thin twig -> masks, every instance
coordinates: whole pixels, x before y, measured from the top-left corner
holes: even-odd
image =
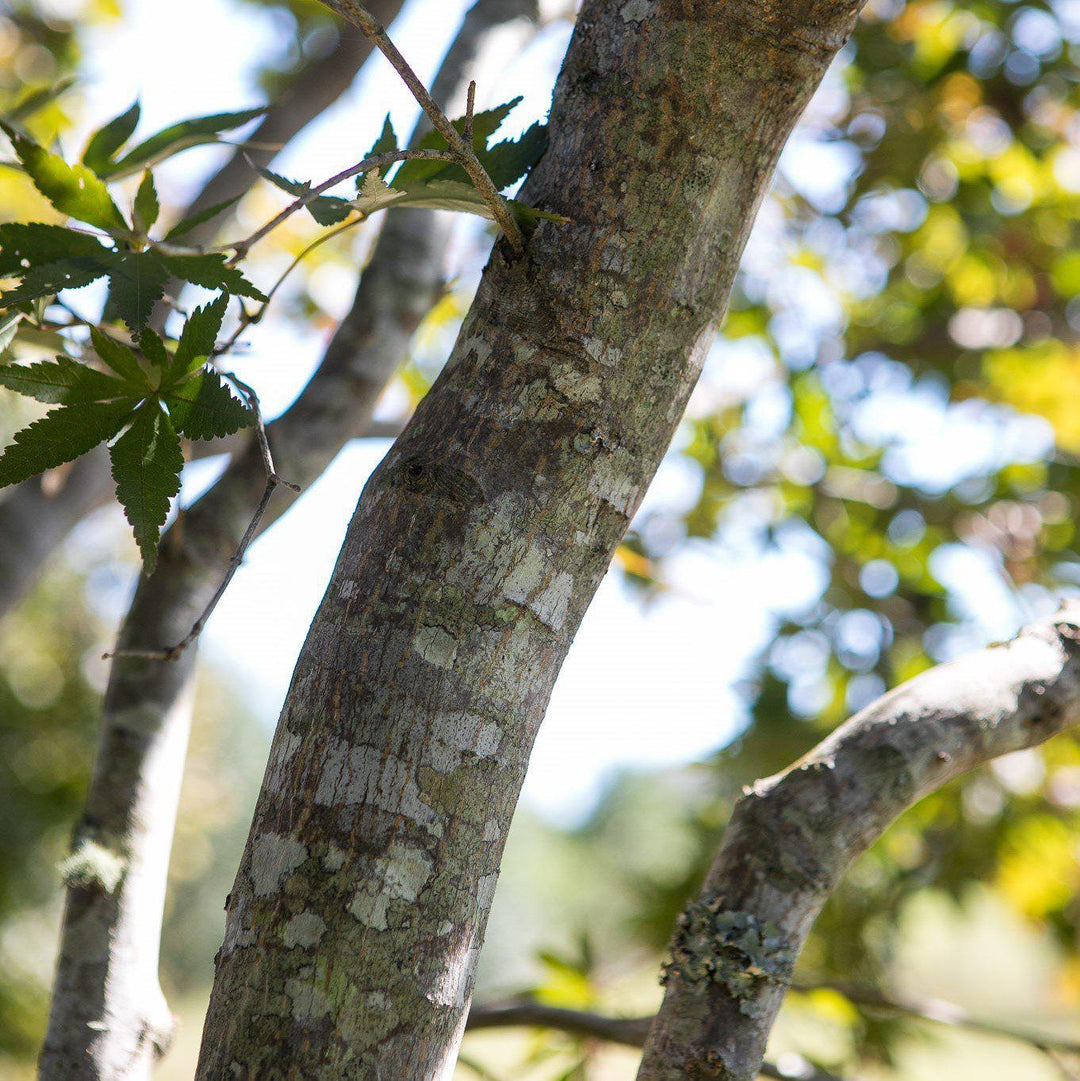
[[[887,994],[873,987],[830,981],[798,981],[793,982],[792,989],[798,992],[810,992],[821,989],[836,991],[858,1008],[903,1014],[924,1021],[968,1030],[1028,1044],[1044,1052],[1054,1051],[1080,1055],[1080,1040],[1055,1035],[1004,1022],[998,1022],[975,1016],[956,1004],[932,998],[916,998],[905,995]]]
[[[349,178],[374,169],[383,169],[398,162],[409,159],[457,161],[457,156],[448,150],[406,149],[370,156],[345,169],[306,192],[251,235],[237,242],[222,245],[212,251],[230,251],[234,253],[228,261],[229,265],[234,265],[246,256],[251,247],[293,214],[302,209],[321,195]],[[158,244],[163,250],[167,250],[166,245]]]
[[[322,0],[324,5],[337,12],[373,42],[399,74],[429,119],[434,129],[444,138],[459,164],[464,168],[479,193],[491,210],[495,220],[503,231],[514,250],[520,254],[525,250],[525,240],[516,219],[476,155],[470,140],[466,141],[446,116],[384,30],[363,6],[354,0]]]
[[[104,654],[104,658],[127,658],[166,661],[174,661],[198,638],[244,560],[247,549],[255,538],[259,525],[275,489],[280,485],[298,493],[301,488],[279,476],[275,468],[256,391],[231,372],[220,372],[222,376],[234,384],[247,400],[254,414],[256,438],[267,477],[262,496],[234,554],[230,559],[228,569],[213,595],[185,637],[172,647],[160,649],[121,649]]]
[[[473,142],[473,126],[475,103],[476,85],[475,80],[471,80],[467,89],[466,111],[463,123],[463,139],[471,146]]]
[[[466,1023],[466,1031],[508,1027],[534,1027],[551,1029],[637,1048],[644,1047],[653,1020],[652,1016],[629,1018],[614,1018],[582,1011],[549,1006],[529,1000],[500,1005],[481,1005],[472,1007]],[[761,1076],[780,1081],[841,1081],[836,1076],[801,1060],[806,1064],[795,1070],[780,1070],[775,1064],[765,1063],[761,1069]]]

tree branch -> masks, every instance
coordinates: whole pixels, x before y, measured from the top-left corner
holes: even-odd
[[[593,1038],[637,1048],[643,1048],[654,1019],[652,1015],[633,1018],[613,1018],[582,1011],[554,1007],[530,1001],[501,1005],[478,1005],[471,1009],[466,1024],[466,1031],[478,1031],[492,1028],[515,1027],[548,1028],[578,1036]],[[836,1076],[809,1064],[798,1070],[781,1070],[773,1063],[764,1063],[760,1071],[760,1076],[783,1081],[840,1081]]]
[[[364,6],[354,0],[321,0],[324,5],[336,12],[361,31],[382,53],[398,73],[423,110],[434,129],[441,135],[491,210],[495,220],[503,231],[514,250],[520,254],[524,251],[525,242],[519,226],[508,205],[477,158],[470,141],[466,141],[458,132],[383,29]]]
[[[783,774],[755,783],[737,805],[701,893],[680,918],[665,975],[667,991],[643,1059],[638,1081],[669,1081],[695,1075],[723,1081],[749,1081],[757,1071],[771,1027],[791,979],[791,969],[817,915],[852,860],[879,837],[899,814],[930,792],[992,758],[1036,745],[1080,722],[1080,604],[1073,603],[1021,632],[1015,639],[932,670],[899,687],[859,713]]]
[[[128,853],[125,873],[111,893],[78,893],[69,886],[49,1029],[41,1062],[42,1081],[137,1081],[151,1069],[159,1044],[144,1041],[133,1046],[128,1033],[142,1031],[148,1006],[161,1000],[154,961],[161,922],[147,891],[163,890],[174,815],[159,795],[180,778],[184,754],[157,755],[156,746],[182,746],[187,721],[173,707],[190,689],[196,650],[188,649],[174,662],[129,657],[113,660],[103,711],[101,739],[82,832],[115,839],[111,846]],[[378,398],[406,354],[415,328],[442,291],[442,262],[450,231],[442,215],[429,211],[403,209],[388,219],[360,281],[351,311],[337,330],[315,375],[290,409],[267,427],[267,438],[281,473],[306,486],[315,480],[347,441],[367,431]],[[166,534],[154,575],[141,579],[118,641],[119,648],[165,648],[183,638],[218,586],[265,485],[266,471],[258,448],[250,443],[236,456],[220,479]],[[532,33],[536,9],[526,0],[480,0],[469,13],[443,65],[436,87],[447,103],[461,97],[477,67],[498,62]],[[139,965],[114,947],[123,926],[139,924],[145,939]],[[287,509],[284,501],[272,502],[258,528],[260,532]],[[147,851],[164,855],[165,862],[146,867]]]

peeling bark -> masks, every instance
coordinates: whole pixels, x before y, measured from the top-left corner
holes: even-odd
[[[70,881],[49,1027],[39,1073],[43,1081],[138,1081],[148,1073],[165,1040],[167,1013],[157,980],[157,941],[161,930],[157,894],[164,891],[175,813],[172,786],[179,787],[189,717],[178,705],[189,692],[197,652],[191,647],[172,662],[123,657],[114,659],[104,704],[98,760],[75,850],[85,836],[122,861],[123,872],[110,890],[88,890]],[[351,311],[336,332],[321,365],[296,403],[266,429],[278,469],[290,480],[306,485],[316,480],[346,442],[368,431],[376,401],[406,354],[413,331],[442,291],[442,263],[449,232],[446,217],[428,211],[400,210],[390,216],[360,282]],[[141,579],[119,637],[118,648],[164,649],[183,638],[221,580],[266,482],[259,451],[250,445],[235,458],[219,481],[167,532],[153,576]],[[467,17],[432,89],[449,105],[460,102],[477,67],[505,63],[534,30],[534,0],[479,0]],[[260,526],[265,529],[291,505],[282,495],[272,501]],[[124,927],[137,921],[141,936],[138,950],[121,948]],[[289,940],[308,941],[316,931],[312,921],[298,921]],[[135,1044],[131,1033],[155,1033]]]
[[[1027,748],[1080,723],[1080,604],[1072,603],[1052,617],[1033,624],[1012,641],[928,671],[869,705],[785,772],[752,785],[735,808],[722,845],[700,893],[680,918],[665,976],[668,991],[646,1044],[638,1081],[752,1081],[760,1068],[767,1038],[790,982],[792,966],[819,912],[852,860],[876,840],[899,814],[932,791],[994,757]]]
[[[540,225],[521,259],[497,247],[445,370],[365,489],[328,588],[299,659],[277,731],[247,847],[231,897],[198,1071],[200,1081],[238,1077],[434,1081],[452,1072],[502,850],[535,734],[573,634],[670,441],[713,335],[753,218],[786,138],[851,24],[816,33],[817,1],[586,0],[556,87],[548,151],[527,182],[522,198],[572,218],[568,226]],[[319,932],[301,944],[292,929],[300,918]]]

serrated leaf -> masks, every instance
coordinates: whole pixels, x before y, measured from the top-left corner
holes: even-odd
[[[192,374],[205,364],[213,352],[228,303],[228,294],[223,294],[212,302],[193,311],[186,321],[179,337],[171,366],[168,372],[166,382],[170,385],[183,379]]]
[[[150,386],[146,375],[133,351],[122,344],[108,337],[96,328],[90,328],[91,343],[97,356],[111,369],[134,389],[141,391],[149,390]]]
[[[133,216],[135,227],[145,236],[156,221],[160,212],[160,205],[151,171],[147,169],[144,173],[135,197],[133,208]]]
[[[504,140],[477,156],[499,191],[509,187],[525,176],[541,157],[547,148],[548,136],[547,125],[536,122],[516,140]]]
[[[306,208],[318,224],[326,226],[336,224],[346,219],[353,211],[352,203],[342,197],[319,195],[306,204]],[[295,181],[280,175],[252,161],[252,163],[261,175],[280,189],[298,198],[305,196],[312,190],[312,184],[307,181]]]
[[[109,449],[117,496],[133,529],[136,541],[143,557],[144,572],[150,574],[156,563],[158,541],[172,501],[179,491],[183,457],[178,435],[170,419],[157,401],[149,401],[136,411],[131,425]]]
[[[121,159],[110,165],[105,174],[112,178],[127,175],[190,147],[216,141],[216,137],[221,133],[238,127],[263,114],[265,107],[234,112],[214,114],[176,123],[161,130],[140,143]]]
[[[47,470],[74,460],[117,433],[131,412],[130,402],[110,402],[65,406],[55,409],[16,434],[13,441],[0,456],[0,487],[18,483]]]
[[[190,256],[159,256],[160,260],[174,276],[190,283],[210,289],[223,289],[230,293],[262,301],[268,298],[245,278],[237,268],[228,266],[225,254],[213,254]]]
[[[183,384],[167,395],[165,400],[172,412],[177,429],[190,439],[205,440],[226,436],[252,424],[254,420],[253,410],[234,396],[216,371],[206,370]]]
[[[373,157],[398,151],[398,141],[392,125],[390,114],[388,113],[384,121],[383,127],[379,136],[369,151],[364,157]]]
[[[65,289],[76,289],[84,287],[106,273],[105,261],[95,258],[83,259],[66,259],[34,267],[23,274],[20,284],[0,295],[0,310],[40,298],[54,295]]]
[[[163,341],[160,336],[151,329],[147,328],[142,331],[140,338],[140,347],[144,356],[153,368],[157,370],[158,376],[157,384],[160,384],[171,364],[171,360]]]
[[[469,180],[463,169],[454,163],[435,160],[411,159],[405,161],[390,180],[391,187],[404,188],[411,187],[418,182],[436,177],[458,181]],[[488,140],[523,98],[519,96],[497,107],[474,114],[472,130],[472,145],[479,158],[485,150]],[[437,131],[428,131],[417,144],[418,149],[446,149],[448,143]],[[466,118],[461,117],[451,122],[460,135],[464,133]]]
[[[197,212],[183,219],[171,228],[164,238],[167,242],[185,235],[198,226],[212,219],[237,203],[242,196],[238,196],[232,198],[213,205]]]
[[[15,276],[23,274],[32,267],[74,258],[93,258],[104,255],[108,250],[95,238],[58,225],[38,223],[0,223],[0,276]]]
[[[154,251],[108,253],[105,258],[105,269],[110,281],[109,305],[127,325],[133,334],[137,334],[146,323],[157,303],[161,300],[170,277],[169,271]]]
[[[27,174],[35,186],[58,211],[110,233],[127,233],[128,227],[101,179],[89,168],[81,164],[69,165],[59,157],[4,124],[5,130]]]
[[[137,100],[131,107],[105,124],[90,137],[82,156],[82,162],[96,173],[99,173],[109,165],[115,155],[130,138],[138,123],[141,111],[140,105]]]
[[[0,365],[0,385],[28,397],[50,404],[72,405],[129,398],[133,407],[136,402],[129,385],[105,373],[92,369],[60,354],[54,361],[43,361],[28,365],[12,364]]]
[[[373,170],[363,175],[358,195],[353,204],[365,217],[391,204],[404,196],[404,192],[393,189],[380,177],[379,170]]]

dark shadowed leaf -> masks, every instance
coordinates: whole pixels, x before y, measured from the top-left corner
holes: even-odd
[[[134,201],[133,212],[134,224],[141,233],[146,235],[157,220],[160,210],[160,206],[151,170],[146,170],[139,187]]]
[[[167,378],[170,383],[178,381],[193,373],[204,365],[213,352],[228,303],[228,294],[223,294],[207,305],[195,309],[188,318],[181,332]]]
[[[91,342],[96,353],[103,362],[136,390],[142,391],[150,389],[146,375],[132,350],[108,337],[95,328],[91,328]]]
[[[132,411],[130,401],[64,406],[51,411],[42,418],[16,433],[14,441],[0,456],[0,487],[18,483],[46,470],[74,460],[116,434]]]
[[[82,162],[96,173],[101,173],[109,164],[117,152],[129,139],[137,126],[141,110],[137,100],[130,108],[108,122],[91,136],[82,155]]]
[[[109,375],[90,368],[61,354],[53,361],[43,361],[28,365],[16,364],[0,365],[0,385],[21,394],[49,404],[69,405],[112,400],[123,397],[132,398],[132,389],[130,385]],[[137,399],[132,399],[131,404],[136,404]]]
[[[139,332],[149,318],[156,304],[162,299],[170,274],[156,254],[150,251],[137,252],[118,252],[108,253],[105,259],[106,269],[110,283],[109,304],[134,334]]]
[[[265,301],[265,295],[249,282],[237,268],[226,265],[226,258],[222,253],[191,256],[160,256],[161,263],[175,276],[185,281],[210,289],[223,289],[232,294]]]
[[[150,574],[156,563],[158,541],[173,498],[179,491],[183,457],[178,436],[169,417],[157,401],[149,401],[137,410],[131,425],[110,449],[113,477],[116,482],[116,494],[133,529],[136,541],[142,554],[145,572]]]
[[[226,436],[252,424],[255,417],[251,409],[235,397],[216,371],[208,370],[198,374],[170,392],[165,399],[172,413],[177,429],[190,439],[205,440]]]
[[[266,110],[261,107],[237,112],[214,114],[181,122],[168,126],[140,143],[119,160],[108,167],[106,174],[111,178],[130,174],[190,147],[214,141],[220,133],[236,128],[261,115]]]
[[[213,205],[197,212],[183,219],[171,228],[165,237],[165,241],[172,241],[186,234],[199,225],[212,219],[237,203],[242,196],[237,196]]]
[[[100,257],[108,251],[95,238],[61,226],[39,223],[0,223],[0,276],[19,276],[32,267],[68,259]]]

